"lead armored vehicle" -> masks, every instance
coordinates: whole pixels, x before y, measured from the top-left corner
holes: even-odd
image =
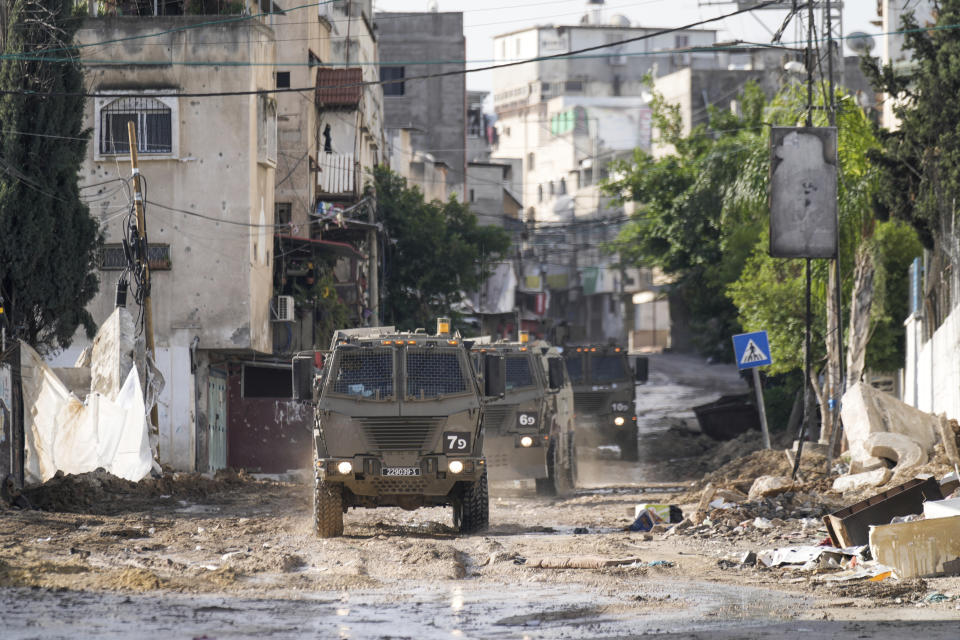
[[[601,345],[565,347],[564,356],[568,374],[573,384],[574,402],[578,432],[581,436],[581,443],[597,446],[614,444],[619,447],[621,459],[634,461],[638,459],[638,434],[635,401],[636,384],[647,380],[646,359],[637,358],[632,369],[625,349],[617,346]]]
[[[484,376],[475,376],[468,349],[457,336],[450,336],[448,331],[435,334],[397,332],[392,326],[338,331],[318,372],[312,353],[294,359],[294,386],[300,399],[312,399],[314,411],[315,530],[320,537],[335,537],[343,533],[343,515],[349,508],[395,506],[410,510],[428,506],[452,506],[454,523],[462,533],[483,530],[488,524],[487,464],[483,456],[481,424],[485,395],[499,396],[503,389],[503,360],[494,357],[484,358]]]
[[[526,332],[521,332],[519,342],[478,342],[473,345],[475,362],[479,364],[484,355],[495,354],[503,357],[505,368],[505,394],[503,398],[492,400],[483,411],[484,450],[491,481],[535,479],[538,494],[545,495],[569,492],[576,484],[576,462],[574,452],[574,436],[573,391],[560,350],[544,342],[528,343]]]

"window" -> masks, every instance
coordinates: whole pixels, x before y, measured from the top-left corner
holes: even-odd
[[[289,366],[278,367],[256,366],[244,365],[242,378],[243,388],[243,398],[292,398],[292,372]]]
[[[675,35],[675,48],[679,49],[689,47],[689,35]]]
[[[278,71],[276,74],[276,88],[288,88],[291,86],[290,81],[290,71]]]
[[[393,380],[393,350],[379,348],[373,349],[341,350],[330,375],[329,392],[340,395],[347,395],[358,399],[375,401],[392,398],[394,393]]]
[[[401,96],[405,95],[405,83],[403,80],[405,76],[405,68],[402,66],[380,66],[380,79],[382,83],[384,96]]]
[[[506,380],[506,389],[508,390],[531,386],[534,384],[533,377],[528,357],[525,355],[520,356],[509,356],[505,358]]]
[[[549,196],[553,197],[555,194],[555,190],[554,183],[555,182],[551,181],[548,184],[548,192]]]
[[[469,202],[473,203],[474,201],[475,203],[475,193],[474,189],[470,189],[469,192]]]
[[[581,382],[584,380],[583,361],[583,357],[580,353],[575,355],[567,356],[565,359],[567,371],[570,378],[573,382]]]
[[[535,164],[535,155],[533,152],[529,152],[527,158],[527,171],[531,171],[534,170]]]
[[[114,155],[129,154],[128,122],[133,122],[136,130],[138,154],[173,154],[173,132],[172,109],[161,101],[151,97],[117,98],[100,108],[99,127],[99,153]]]
[[[281,225],[290,224],[292,217],[292,204],[287,202],[277,202],[275,205],[275,212],[276,224]]]
[[[567,192],[567,187],[565,178],[561,178],[561,179],[559,183],[559,194],[564,196]]]
[[[258,129],[258,163],[275,166],[277,155],[277,99],[264,95],[260,95],[257,103]]]
[[[543,202],[544,194],[542,185],[538,185],[537,190],[538,198],[538,202]]]
[[[104,270],[122,270],[128,267],[123,247],[120,243],[115,244],[111,243],[103,246],[100,253],[99,269]],[[148,249],[148,258],[150,271],[171,270],[170,246],[166,244],[151,244]]]
[[[406,397],[413,400],[426,400],[448,395],[464,393],[468,391],[467,381],[463,374],[459,353],[451,349],[408,349],[406,353]]]

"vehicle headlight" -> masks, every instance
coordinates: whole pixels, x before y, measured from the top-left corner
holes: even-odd
[[[621,426],[624,424],[625,420],[622,416],[618,416],[614,418],[614,424],[617,426]]]
[[[351,461],[342,461],[338,463],[337,468],[338,472],[343,475],[351,474],[353,467]]]
[[[460,474],[463,470],[464,466],[463,462],[457,460],[453,460],[448,463],[448,469],[451,473],[456,474]]]
[[[522,447],[531,447],[533,443],[533,438],[529,436],[524,436],[520,438],[520,443]]]

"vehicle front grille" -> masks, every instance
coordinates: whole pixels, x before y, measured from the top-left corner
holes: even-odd
[[[517,405],[492,405],[484,408],[482,423],[485,432],[493,434],[499,433],[505,424],[509,425],[508,421],[514,414]]]
[[[413,450],[424,451],[431,448],[443,419],[434,417],[362,417],[354,419],[361,425],[369,443],[376,450]]]
[[[579,413],[592,414],[602,413],[604,410],[609,408],[609,394],[604,392],[582,392],[574,394],[574,399],[575,411]]]
[[[375,489],[378,494],[421,494],[425,491],[427,484],[426,479],[415,477],[402,478],[398,477],[385,478],[379,477],[371,480]]]

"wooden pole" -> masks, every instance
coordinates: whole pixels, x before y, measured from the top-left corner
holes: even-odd
[[[143,287],[144,291],[143,302],[144,332],[147,353],[152,361],[156,362],[152,308],[150,293],[150,273],[148,249],[145,238],[146,230],[144,207],[138,163],[136,129],[133,121],[128,121],[128,135],[134,191],[134,199],[138,237],[140,243],[144,251],[144,276]],[[158,432],[158,409],[155,402],[150,411],[151,429],[156,436]],[[149,388],[149,368],[145,366],[145,377]]]

